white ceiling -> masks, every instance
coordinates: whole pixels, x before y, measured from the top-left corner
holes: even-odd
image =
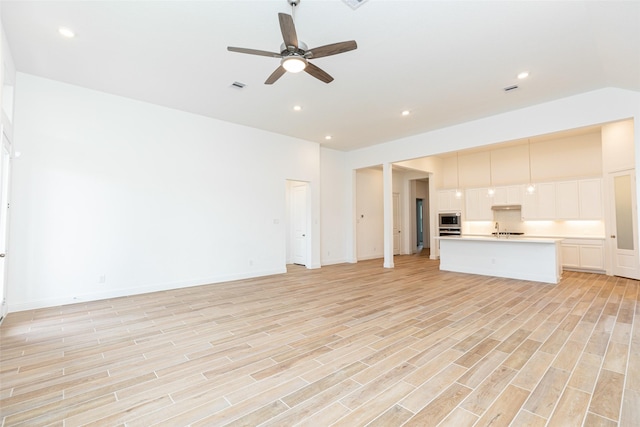
[[[282,42],[277,13],[292,13],[286,0],[235,1],[57,1],[1,0],[0,7],[4,27],[18,71],[320,143],[339,150],[356,149],[591,90],[612,86],[640,92],[640,1],[439,1],[369,0],[354,10],[341,0],[303,0],[294,13],[298,37],[310,47],[354,39],[358,44],[358,50],[312,61],[336,79],[327,85],[305,73],[285,75],[271,87],[262,83],[279,64],[279,59],[227,52],[227,45],[278,52]],[[65,25],[78,34],[72,40],[61,37],[56,30]],[[529,79],[518,81],[515,75],[522,71],[530,71]],[[505,93],[502,88],[519,83],[520,89]],[[231,87],[234,80],[246,84],[244,90]],[[304,108],[298,113],[291,109],[296,103]],[[400,113],[407,108],[412,114],[404,118]],[[324,141],[327,134],[333,135],[332,141]]]

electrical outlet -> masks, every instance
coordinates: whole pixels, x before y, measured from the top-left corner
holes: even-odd
[[[100,284],[104,284],[106,281],[106,276],[107,275],[103,274],[99,276],[99,282]]]

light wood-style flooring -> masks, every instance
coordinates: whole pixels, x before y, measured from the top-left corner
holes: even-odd
[[[438,263],[423,256],[397,256],[394,269],[383,269],[381,259],[309,270],[293,265],[282,275],[9,314],[1,326],[0,407],[3,426],[121,426],[364,426],[640,426],[640,325],[639,282],[605,275],[565,272],[562,282],[556,285],[445,272],[438,270]]]

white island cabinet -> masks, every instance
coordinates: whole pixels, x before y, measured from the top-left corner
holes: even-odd
[[[555,238],[491,237],[477,236],[447,237],[437,237],[440,243],[440,270],[535,281],[556,284],[561,280],[562,271],[561,250],[560,245],[563,239]]]

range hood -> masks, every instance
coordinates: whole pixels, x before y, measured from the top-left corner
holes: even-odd
[[[494,211],[514,210],[521,210],[521,205],[515,205],[511,204],[513,205],[494,205],[490,208]]]

